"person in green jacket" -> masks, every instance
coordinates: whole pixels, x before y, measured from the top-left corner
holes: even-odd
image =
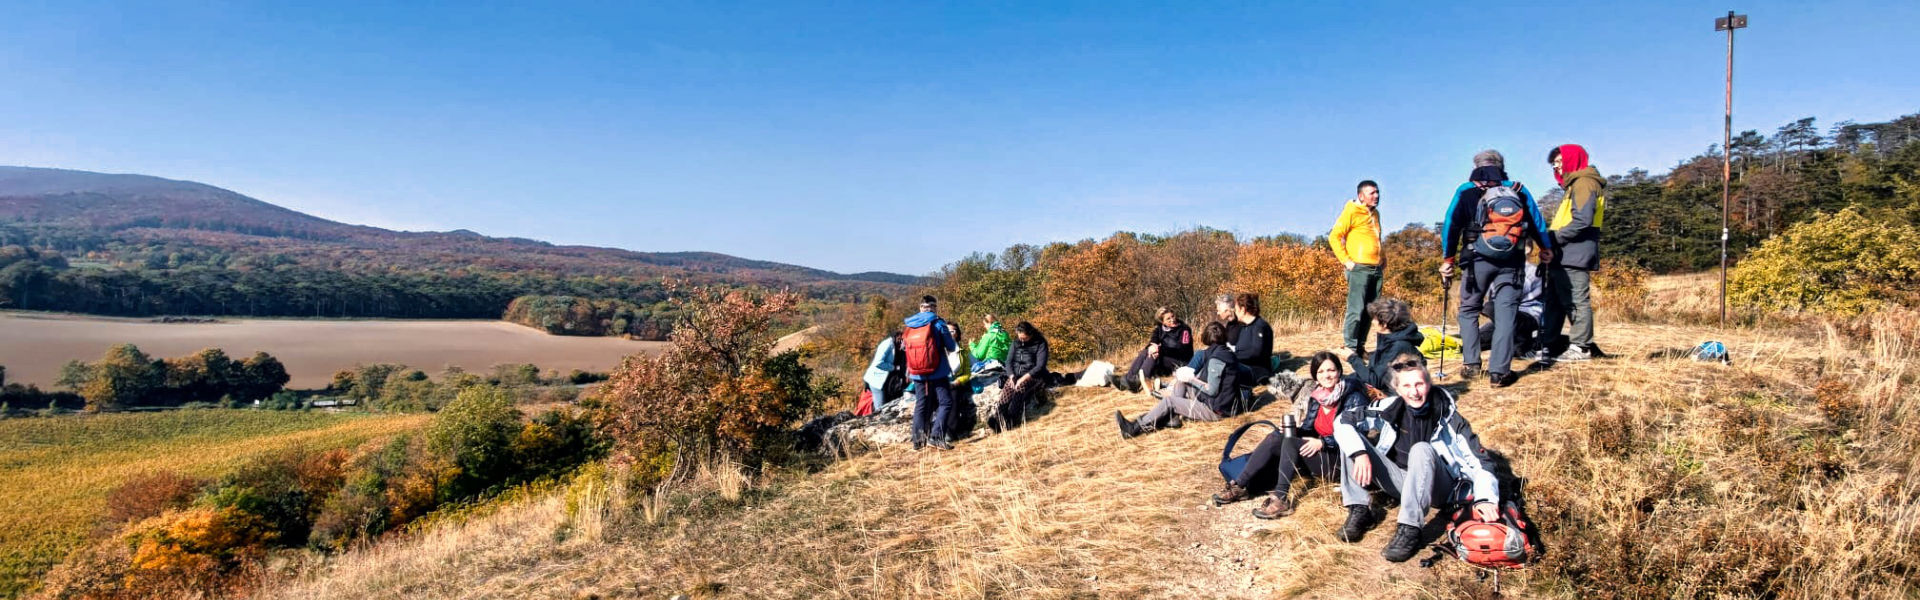
[[[971,343],[968,348],[974,360],[982,362],[989,360],[995,360],[1004,363],[1007,359],[1010,343],[1010,337],[1004,330],[994,314],[990,313],[984,316],[983,324],[985,330],[980,337]]]

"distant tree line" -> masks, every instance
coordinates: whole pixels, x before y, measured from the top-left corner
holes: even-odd
[[[1730,256],[1736,261],[1792,225],[1851,207],[1874,219],[1920,225],[1920,143],[1920,113],[1881,123],[1860,124],[1849,121],[1834,125],[1823,135],[1811,117],[1784,124],[1771,137],[1754,130],[1743,131],[1732,140],[1732,200],[1728,203]],[[1660,273],[1698,271],[1717,267],[1719,259],[1722,151],[1716,144],[1702,154],[1682,162],[1665,175],[1652,175],[1638,168],[1609,176],[1603,254],[1633,261]]]
[[[86,410],[97,411],[139,407],[169,407],[201,402],[237,405],[265,399],[281,391],[290,378],[280,361],[261,351],[244,360],[234,360],[219,348],[209,348],[188,356],[169,359],[153,359],[130,343],[111,347],[97,362],[71,361],[62,368],[57,384],[77,393],[84,401]]]
[[[665,302],[644,306],[619,299],[591,298],[572,296],[530,295],[516,298],[510,302],[502,319],[556,335],[591,336],[628,336],[648,340],[664,340],[671,331],[673,323],[678,317],[672,309],[675,305]]]

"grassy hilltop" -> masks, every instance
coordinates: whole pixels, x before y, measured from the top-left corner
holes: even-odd
[[[1343,516],[1332,485],[1307,487],[1298,513],[1282,521],[1256,521],[1248,513],[1257,502],[1209,509],[1221,442],[1238,423],[1280,415],[1277,405],[1218,424],[1197,424],[1131,441],[1118,439],[1111,414],[1146,409],[1152,399],[1105,389],[1068,389],[1045,415],[1020,430],[939,453],[887,448],[832,463],[816,474],[776,473],[751,480],[724,466],[706,465],[694,484],[660,496],[588,476],[559,491],[530,497],[471,520],[374,546],[265,587],[271,598],[639,597],[856,598],[1315,597],[1326,598],[1487,597],[1490,586],[1457,560],[1426,569],[1378,558],[1391,529],[1377,527],[1361,544],[1342,544],[1331,536]],[[1550,549],[1543,562],[1504,581],[1508,597],[1912,597],[1920,589],[1919,484],[1911,477],[1920,448],[1920,407],[1911,375],[1920,364],[1920,318],[1903,311],[1849,328],[1799,321],[1721,332],[1691,316],[1711,306],[1710,279],[1691,276],[1652,281],[1652,308],[1634,324],[1603,316],[1598,343],[1617,358],[1532,373],[1507,390],[1449,379],[1486,446],[1511,460]],[[1340,345],[1332,322],[1277,322],[1277,347],[1297,355]],[[1734,353],[1732,366],[1671,357],[1708,338],[1726,342]]]

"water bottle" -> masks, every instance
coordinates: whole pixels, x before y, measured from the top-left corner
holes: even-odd
[[[1297,431],[1298,425],[1296,417],[1292,414],[1288,414],[1283,416],[1281,428],[1280,427],[1283,438],[1292,438],[1297,437]]]

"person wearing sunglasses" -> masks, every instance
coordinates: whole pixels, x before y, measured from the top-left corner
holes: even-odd
[[[1402,354],[1391,361],[1394,395],[1373,403],[1363,409],[1344,414],[1335,428],[1335,439],[1347,462],[1341,483],[1342,497],[1350,512],[1346,523],[1336,535],[1344,542],[1357,542],[1372,524],[1373,516],[1368,489],[1376,489],[1401,499],[1395,534],[1381,553],[1389,562],[1404,562],[1418,552],[1421,532],[1429,508],[1444,508],[1463,499],[1456,496],[1457,482],[1469,482],[1475,515],[1486,522],[1496,520],[1495,502],[1499,497],[1499,482],[1487,465],[1487,455],[1466,419],[1456,411],[1456,399],[1445,389],[1432,384],[1423,358],[1416,354]]]

